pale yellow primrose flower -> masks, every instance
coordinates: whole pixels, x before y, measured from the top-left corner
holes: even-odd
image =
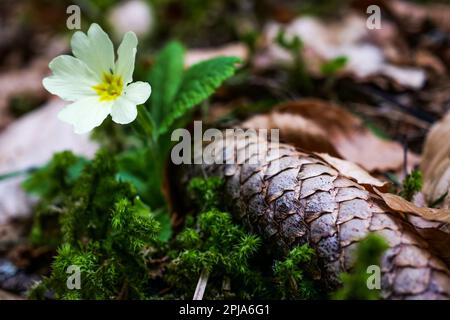
[[[152,92],[149,84],[145,82],[132,82],[135,61],[136,49],[138,42],[136,35],[132,32],[126,33],[117,51],[118,56],[116,61],[112,42],[108,36],[98,24],[92,24],[86,34],[78,31],[72,36],[71,45],[74,57],[67,55],[58,56],[50,62],[49,66],[54,74],[42,80],[44,87],[53,94],[73,103],[65,107],[58,115],[58,119],[73,125],[76,133],[80,134],[88,132],[100,125],[110,113],[113,121],[120,124],[126,124],[135,120],[137,116],[137,106],[146,102]]]

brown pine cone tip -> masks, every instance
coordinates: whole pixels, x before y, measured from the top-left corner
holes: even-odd
[[[232,212],[250,231],[260,235],[276,252],[286,253],[295,246],[307,243],[316,250],[321,267],[321,278],[329,289],[335,289],[340,285],[339,274],[350,271],[354,260],[354,252],[359,242],[372,232],[380,234],[388,243],[389,247],[383,255],[381,265],[381,294],[384,299],[450,299],[450,271],[446,264],[432,252],[428,244],[418,233],[411,224],[384,204],[378,197],[355,182],[343,176],[339,172],[317,157],[299,151],[289,145],[261,141],[256,137],[246,138],[241,137],[234,140],[227,139],[226,144],[219,140],[213,141],[209,148],[216,148],[217,154],[227,159],[239,160],[238,164],[221,164],[181,165],[181,176],[184,183],[193,177],[216,176],[224,178],[226,202],[232,204]]]

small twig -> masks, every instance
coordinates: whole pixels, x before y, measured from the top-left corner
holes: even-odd
[[[231,291],[231,287],[230,278],[226,276],[225,276],[222,282],[222,290],[226,292],[230,292]]]
[[[406,177],[408,174],[408,144],[406,136],[404,136],[403,141],[404,152],[403,153],[403,166],[404,176]]]
[[[18,176],[27,175],[36,171],[41,168],[37,167],[30,167],[24,169],[6,173],[0,175],[0,180],[4,180],[16,177]]]
[[[49,205],[48,207],[49,211],[53,211],[52,212],[61,214],[62,213],[65,211],[64,208],[59,207],[55,205]]]
[[[394,95],[388,93],[373,86],[364,85],[357,87],[359,91],[372,97],[379,101],[384,101],[408,114],[428,123],[432,123],[437,120],[430,114],[426,112],[414,105],[410,107],[399,101],[399,99]]]
[[[193,298],[193,300],[202,300],[205,291],[209,276],[209,272],[205,269],[203,269],[200,275],[195,291]]]
[[[118,295],[117,299],[120,300],[126,300],[128,295],[128,282],[126,278],[123,283],[122,287]]]

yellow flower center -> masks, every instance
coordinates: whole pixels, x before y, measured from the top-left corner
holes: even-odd
[[[123,86],[123,80],[121,76],[110,73],[104,73],[102,78],[102,82],[92,87],[100,97],[100,101],[110,101],[114,100],[122,94]]]

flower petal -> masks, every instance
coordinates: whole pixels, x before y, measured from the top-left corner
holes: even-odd
[[[69,101],[74,101],[86,96],[90,96],[95,94],[95,92],[92,88],[93,85],[97,84],[100,80],[84,62],[71,56],[65,55],[61,55],[52,60],[49,65],[50,69],[53,71],[53,75],[43,79],[43,85],[46,90],[53,94],[57,95],[63,99]]]
[[[145,103],[147,101],[151,94],[151,87],[149,83],[145,82],[138,81],[138,82],[131,83],[131,84],[127,86],[125,90],[124,95],[127,99],[131,101],[137,105]]]
[[[59,112],[58,117],[61,120],[74,126],[75,133],[79,134],[86,133],[90,131],[101,124],[111,111],[112,102],[100,102],[98,97],[87,97],[69,105]]]
[[[119,97],[114,103],[111,114],[113,121],[120,124],[126,124],[130,123],[136,119],[137,115],[137,109],[136,104],[129,100],[123,97]]]
[[[84,62],[97,74],[101,77],[103,73],[114,71],[114,50],[113,45],[109,37],[97,23],[92,23],[89,29],[87,35],[80,31],[75,32],[71,40],[71,45],[73,53],[75,56]]]
[[[122,41],[117,51],[118,57],[115,68],[115,74],[120,74],[123,78],[124,84],[128,84],[132,81],[132,77],[134,70],[135,61],[135,57],[137,49],[138,40],[134,32],[127,32],[124,36]]]

